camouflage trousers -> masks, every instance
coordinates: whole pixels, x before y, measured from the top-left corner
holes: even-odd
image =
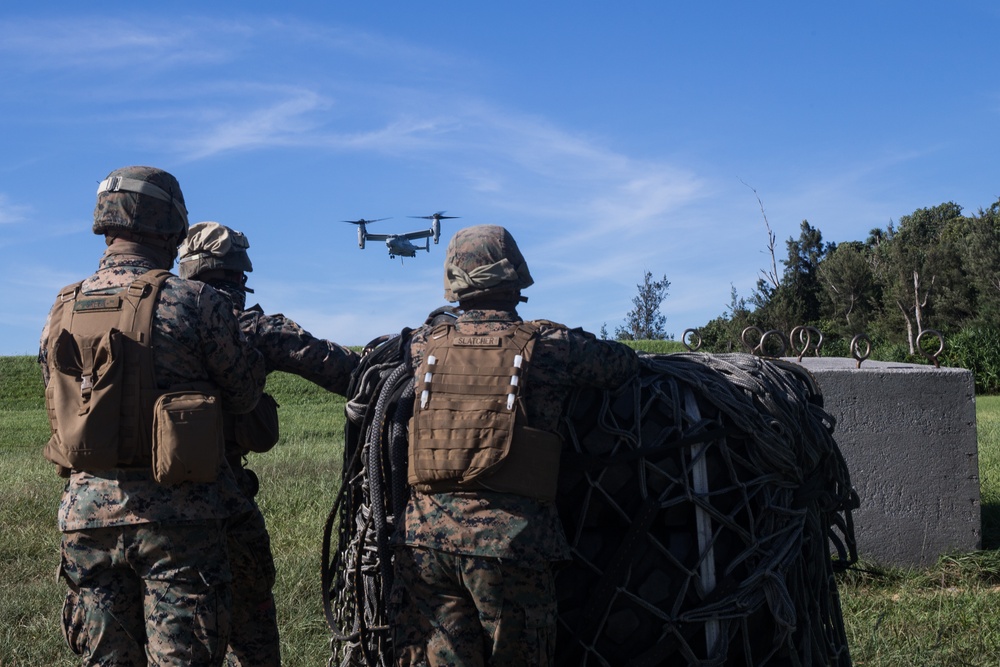
[[[63,631],[70,648],[82,658],[82,664],[105,667],[178,666],[221,666],[229,633],[230,575],[222,522],[212,522],[178,525],[143,524],[73,531],[63,534],[60,573],[69,586],[63,609]]]
[[[275,603],[272,591],[276,572],[268,534],[263,516],[255,504],[254,511],[235,518],[227,527],[228,546],[232,573],[232,623],[225,665],[229,667],[279,667],[281,663],[279,638]]]
[[[546,667],[553,664],[556,638],[556,608],[554,578],[551,567],[533,568],[493,558],[455,555],[416,547],[396,549],[391,607],[395,664],[400,667],[418,666],[441,667]]]

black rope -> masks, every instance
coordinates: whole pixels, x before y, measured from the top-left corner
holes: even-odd
[[[642,355],[638,380],[615,392],[579,391],[571,398],[565,421],[566,448],[557,501],[574,557],[556,576],[560,596],[558,663],[565,665],[661,664],[672,660],[691,665],[851,665],[834,574],[858,561],[851,513],[858,503],[843,458],[832,436],[834,420],[824,409],[816,384],[802,368],[746,355],[687,354]],[[324,562],[340,573],[324,573],[324,604],[332,606],[328,616],[341,665],[388,666],[393,656],[385,618],[392,581],[390,534],[401,522],[406,500],[406,426],[412,412],[414,389],[401,344],[388,353],[377,347],[370,369],[358,374],[346,435],[344,481],[324,534]],[[328,551],[332,524],[340,519],[339,558]],[[700,512],[709,531],[698,538],[693,524]],[[692,481],[697,474],[709,480],[702,489]],[[712,646],[708,627],[717,629]],[[692,396],[698,410],[687,410]]]

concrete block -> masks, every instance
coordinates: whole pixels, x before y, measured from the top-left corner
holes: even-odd
[[[858,368],[855,359],[805,357],[799,362],[814,375],[823,393],[826,410],[837,420],[834,435],[847,462],[854,487],[860,495],[861,507],[853,513],[860,557],[867,561],[896,566],[923,566],[933,564],[941,554],[981,549],[981,522],[974,382],[970,370],[909,364],[866,361]]]

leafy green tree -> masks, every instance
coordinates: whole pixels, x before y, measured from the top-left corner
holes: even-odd
[[[854,241],[839,244],[831,250],[817,268],[817,277],[822,289],[822,296],[826,311],[841,329],[840,333],[847,334],[863,333],[873,312],[877,293],[875,280],[870,259],[864,243]]]
[[[670,284],[665,275],[659,280],[653,280],[651,271],[646,270],[643,282],[637,285],[638,293],[632,300],[634,308],[626,315],[625,326],[616,328],[616,340],[663,340],[668,338],[665,329],[666,317],[660,311],[660,306],[667,296]]]
[[[961,219],[961,206],[949,202],[930,208],[919,209],[912,214],[900,218],[898,230],[890,224],[881,244],[881,279],[885,288],[884,299],[896,308],[904,323],[906,341],[910,354],[915,354],[916,337],[929,326],[928,316],[932,313],[932,299],[936,292],[943,289],[939,281],[952,287],[956,276],[953,245],[945,241],[943,235],[946,229]]]
[[[721,316],[712,320],[697,330],[702,342],[702,351],[720,353],[726,353],[743,350],[743,345],[741,341],[741,334],[748,326],[756,326],[755,313],[746,299],[739,296],[735,286],[731,286],[731,301]]]
[[[798,239],[789,238],[787,242],[788,257],[784,262],[783,282],[789,287],[795,306],[789,312],[801,323],[809,323],[817,321],[820,316],[820,299],[822,288],[818,276],[818,269],[821,263],[833,246],[824,243],[820,230],[811,226],[806,219],[800,224],[800,234]]]
[[[973,318],[976,322],[997,324],[1000,320],[1000,200],[984,210],[980,209],[977,215],[969,219],[968,232],[963,238],[964,262],[968,272],[969,283],[975,294],[975,314]]]

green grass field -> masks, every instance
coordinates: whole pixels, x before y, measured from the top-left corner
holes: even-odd
[[[953,665],[1000,665],[1000,551],[1000,463],[1000,397],[980,397],[977,401],[984,551],[943,557],[935,567],[919,570],[859,568],[842,576],[839,582],[854,665],[874,666]],[[58,625],[64,585],[56,580],[59,540],[55,519],[62,483],[39,452],[49,436],[38,369],[30,357],[0,357],[0,667],[70,666],[77,663],[64,644]],[[285,666],[324,666],[329,656],[328,635],[322,612],[320,586],[320,552],[323,526],[338,487],[343,437],[343,399],[322,391],[296,377],[276,372],[269,378],[268,389],[279,400],[282,431],[281,443],[268,454],[255,455],[250,466],[260,474],[262,486],[258,499],[270,527],[279,572],[276,588]]]

